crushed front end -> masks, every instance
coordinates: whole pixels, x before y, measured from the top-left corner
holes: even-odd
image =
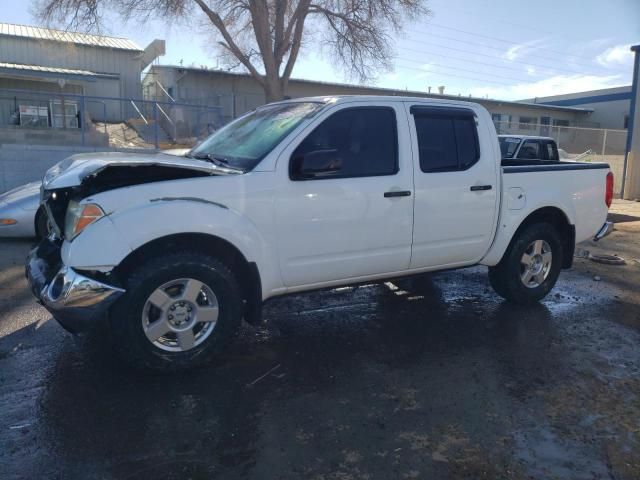
[[[97,273],[78,271],[65,265],[61,258],[64,218],[71,194],[70,189],[64,191],[43,191],[42,199],[51,228],[51,235],[39,243],[28,255],[25,270],[32,292],[38,300],[64,328],[73,333],[90,330],[96,327],[105,319],[108,309],[124,292],[122,288],[101,281]]]
[[[60,242],[49,238],[44,240],[28,254],[26,266],[26,275],[33,293],[38,300],[64,328],[73,333],[90,330],[94,328],[103,321],[109,308],[125,291],[121,288],[107,284],[86,275],[62,264],[60,257]]]

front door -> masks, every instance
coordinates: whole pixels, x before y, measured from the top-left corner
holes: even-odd
[[[409,121],[414,148],[415,213],[411,268],[458,266],[477,263],[489,248],[496,226],[496,211],[499,192],[497,142],[490,141],[496,135],[487,128],[490,121],[489,115],[469,108],[456,106],[448,107],[408,104],[411,113]],[[478,124],[476,114],[484,116],[483,123]]]
[[[410,261],[413,214],[413,194],[410,141],[406,128],[398,128],[398,121],[407,121],[402,102],[354,102],[337,106],[326,112],[296,138],[280,157],[276,168],[279,182],[275,205],[279,260],[284,283],[288,287],[336,282],[366,276],[407,270]]]

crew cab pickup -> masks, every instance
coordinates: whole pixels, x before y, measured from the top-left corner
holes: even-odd
[[[181,157],[162,154],[97,153],[72,156],[50,169],[43,178],[42,199],[53,233],[30,253],[26,269],[34,294],[63,326],[74,332],[87,330],[106,320],[115,348],[135,366],[175,370],[207,360],[230,342],[242,319],[254,325],[260,321],[262,302],[280,295],[481,264],[488,267],[490,284],[504,299],[524,304],[540,300],[553,288],[561,269],[571,267],[575,243],[607,235],[612,227],[606,220],[614,183],[607,164],[562,162],[523,162],[502,166],[500,145],[489,113],[481,105],[458,101],[395,97],[361,97],[355,96],[290,100],[262,106],[227,125]]]

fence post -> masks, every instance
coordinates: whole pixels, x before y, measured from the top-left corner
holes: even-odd
[[[159,150],[159,129],[158,131],[159,126],[158,109],[158,105],[155,101],[153,105],[154,123],[155,148]]]
[[[236,97],[235,93],[233,93],[231,94],[232,98],[232,119],[233,121],[236,117]]]
[[[602,161],[604,161],[606,145],[607,138],[607,134],[608,130],[606,129],[605,128],[603,136],[602,155]]]
[[[78,117],[80,123],[81,133],[81,140],[82,146],[85,146],[85,117],[84,119],[85,113],[85,100],[84,96],[80,96],[80,113]]]
[[[102,101],[103,107],[103,118],[105,134],[108,134],[107,125],[107,117],[106,102],[104,101]]]

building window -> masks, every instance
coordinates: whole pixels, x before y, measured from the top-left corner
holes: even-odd
[[[494,124],[496,130],[498,134],[500,134],[501,128],[501,121],[502,115],[498,113],[493,113],[492,116],[492,120]]]
[[[534,130],[536,129],[537,119],[536,117],[519,116],[519,129],[524,130]]]
[[[557,127],[563,131],[566,131],[569,126],[569,122],[568,120],[564,120],[556,119],[554,120],[553,121],[553,126],[556,127]]]

